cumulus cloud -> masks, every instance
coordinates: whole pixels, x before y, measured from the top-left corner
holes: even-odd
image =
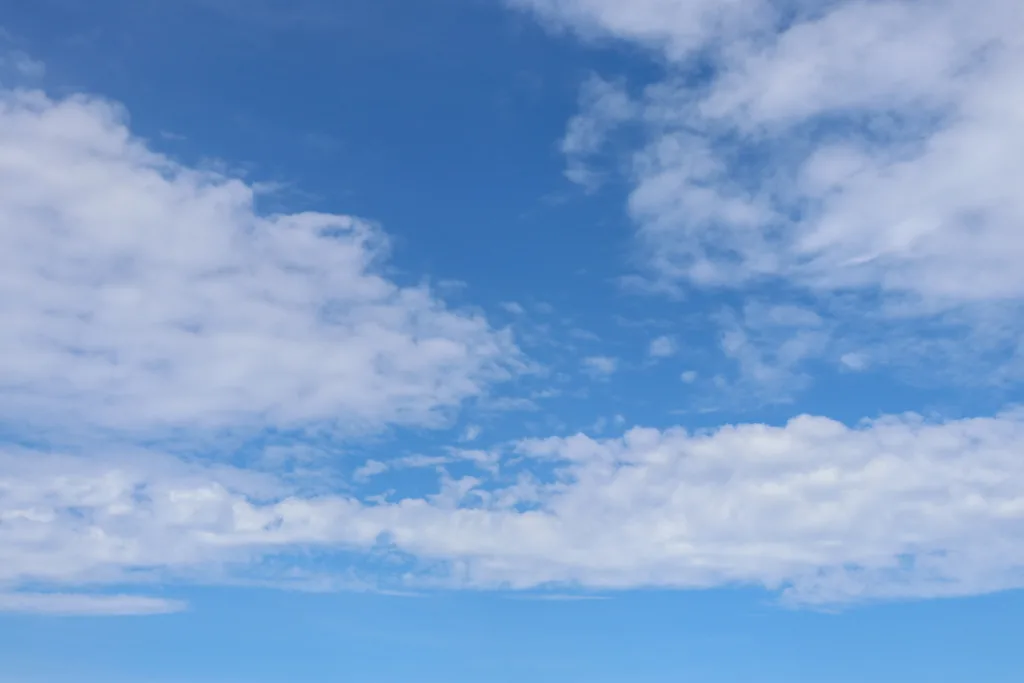
[[[27,585],[59,587],[136,584],[177,577],[208,582],[241,580],[300,548],[331,550],[364,560],[376,553],[394,553],[414,563],[373,577],[379,584],[530,588],[553,585],[613,589],[647,586],[699,588],[742,584],[763,586],[801,603],[842,603],[861,600],[974,594],[1024,585],[1024,413],[1010,412],[995,417],[932,423],[913,415],[888,417],[850,427],[822,417],[801,416],[781,426],[743,424],[707,431],[632,429],[619,438],[601,439],[579,436],[517,442],[498,460],[491,453],[472,476],[441,476],[434,494],[367,500],[345,495],[308,496],[266,476],[154,456],[82,458],[49,453],[7,453],[0,462],[0,585],[8,596]],[[545,477],[522,470],[523,459],[551,473]]]
[[[40,426],[89,426],[128,431],[262,427],[295,428],[315,423],[342,431],[375,430],[386,424],[433,424],[467,398],[485,393],[492,383],[511,376],[519,354],[508,333],[491,328],[482,316],[451,310],[426,287],[397,285],[383,273],[388,240],[376,226],[353,217],[310,213],[263,215],[256,208],[256,189],[238,179],[185,167],[155,152],[128,130],[125,113],[115,104],[86,95],[54,100],[37,91],[0,91],[0,334],[0,410],[9,424]]]
[[[630,208],[659,277],[707,285],[741,285],[760,278],[779,278],[817,291],[862,290],[912,298],[925,310],[981,301],[1018,300],[1024,295],[1024,280],[1016,265],[1024,255],[1024,199],[1016,183],[1024,174],[1021,155],[1024,103],[1024,14],[1016,0],[988,0],[970,5],[959,1],[850,0],[829,4],[664,0],[624,3],[596,0],[524,0],[519,3],[580,30],[639,42],[667,57],[668,77],[618,111],[634,111],[649,140],[636,154]],[[571,122],[569,131],[603,127],[609,117],[600,101]],[[699,57],[711,65],[707,81],[694,81],[691,68]]]

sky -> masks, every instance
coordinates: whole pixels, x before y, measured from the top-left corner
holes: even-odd
[[[1015,0],[293,0],[0,0],[0,683],[183,683],[567,681],[823,683],[1017,681],[1024,659],[1013,635],[1024,629],[1024,32],[1024,6]]]

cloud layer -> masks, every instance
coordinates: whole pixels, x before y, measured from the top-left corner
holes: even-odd
[[[472,477],[441,475],[434,495],[369,500],[345,495],[308,496],[269,476],[143,454],[83,458],[31,452],[6,453],[0,463],[0,585],[8,588],[122,585],[184,579],[214,582],[272,579],[283,585],[311,580],[297,551],[316,549],[337,554],[336,576],[358,576],[373,557],[405,558],[405,562],[381,562],[361,578],[383,587],[452,586],[533,588],[556,585],[610,590],[645,586],[691,588],[760,584],[796,603],[834,604],[867,599],[964,595],[1024,586],[1024,413],[1012,412],[993,418],[932,423],[915,416],[889,417],[851,428],[822,417],[802,416],[778,427],[756,424],[730,426],[704,433],[636,428],[619,438],[597,440],[584,436],[522,441],[479,466]],[[260,576],[267,566],[277,566],[273,577]]]

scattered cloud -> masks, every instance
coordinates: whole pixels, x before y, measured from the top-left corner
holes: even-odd
[[[865,354],[852,352],[841,355],[840,362],[843,368],[856,372],[862,371],[867,369],[869,365],[869,359]]]
[[[362,483],[370,479],[379,474],[386,472],[391,469],[391,465],[377,460],[369,460],[354,471],[353,476],[354,481]]]
[[[634,118],[636,105],[621,87],[593,76],[581,89],[580,106],[585,113],[571,119],[559,148],[567,158],[566,178],[590,191],[596,190],[602,183],[603,173],[592,165],[593,158],[605,147],[609,134],[625,122]]]
[[[515,315],[523,315],[525,311],[524,307],[520,304],[516,302],[505,302],[501,305],[503,309],[508,312]]]
[[[460,438],[461,441],[466,442],[475,441],[481,434],[483,430],[479,425],[468,425],[464,430]]]
[[[592,356],[583,359],[582,363],[585,371],[595,377],[605,378],[615,373],[618,368],[618,359],[607,356]]]
[[[590,431],[618,437],[560,436],[488,446],[478,425],[466,425],[457,446],[392,458],[373,453],[343,486],[310,492],[276,465],[314,460],[312,448],[268,449],[262,471],[124,446],[164,435],[317,430],[332,434],[442,425],[469,399],[482,411],[538,410],[532,399],[491,393],[528,366],[510,333],[441,299],[463,284],[430,287],[398,282],[385,269],[389,241],[378,226],[356,217],[311,213],[264,214],[254,208],[262,187],[222,173],[183,166],[132,135],[120,106],[85,94],[56,100],[36,90],[0,90],[0,424],[10,434],[95,431],[118,438],[84,440],[73,448],[0,446],[0,612],[82,615],[164,614],[185,609],[179,601],[133,594],[169,582],[309,587],[583,589],[763,587],[798,605],[963,595],[1024,587],[1024,411],[953,421],[898,414],[851,425],[807,414],[778,425],[742,422],[707,430],[629,428],[621,415],[597,420]],[[784,23],[768,0],[510,0],[586,38],[631,40],[660,57],[667,76],[641,91],[593,77],[561,143],[569,179],[593,191],[603,181],[602,152],[624,124],[642,131],[625,172],[633,186],[628,207],[650,268],[646,291],[758,289],[718,317],[718,350],[735,365],[735,377],[688,369],[679,380],[784,400],[808,380],[807,364],[821,359],[852,372],[893,361],[878,330],[909,330],[908,354],[950,357],[949,344],[1004,351],[1024,367],[1017,308],[1024,298],[1022,164],[1024,51],[1018,3],[1008,0],[911,2],[846,0],[819,7],[797,2]],[[413,491],[361,492],[360,486],[412,468],[420,485]],[[0,59],[0,77],[39,78],[44,67],[22,55]],[[572,357],[593,378],[608,379],[621,369],[615,356]],[[674,356],[677,340],[666,335],[650,341],[651,358]],[[707,76],[694,80],[691,57],[708,61]],[[560,390],[545,387],[532,397],[555,398]],[[508,301],[504,311],[522,316],[524,306]],[[848,335],[854,321],[876,331]],[[914,336],[926,319],[933,336]]]
[[[46,73],[45,64],[30,57],[22,52],[12,51],[0,56],[0,83],[5,76],[19,79],[36,80],[41,79]]]
[[[824,5],[746,0],[640,0],[626,4],[600,0],[510,0],[556,26],[571,29],[586,40],[614,38],[644,47],[664,66],[665,77],[651,84],[608,84],[596,77],[583,84],[580,111],[567,126],[566,165],[571,173],[615,138],[615,127],[629,125],[633,156],[624,175],[633,186],[628,205],[648,267],[648,291],[679,292],[687,288],[774,291],[842,324],[850,337],[828,351],[838,357],[867,342],[872,333],[861,326],[867,312],[877,337],[897,338],[894,327],[929,325],[949,315],[980,331],[991,314],[1015,320],[1024,296],[1024,275],[1017,265],[1024,257],[1024,198],[1016,180],[1024,175],[1024,157],[1015,152],[1024,144],[1024,44],[1020,4],[1014,0],[988,0],[970,5],[957,1],[845,0]],[[979,339],[985,351],[967,360],[997,353],[1001,340]],[[871,358],[903,363],[897,346]],[[1013,349],[1003,354],[1008,363],[1017,358]],[[961,340],[962,326],[948,338]]]
[[[649,346],[648,353],[651,358],[660,359],[667,358],[675,355],[678,349],[676,340],[670,336],[660,336],[651,341]]]
[[[61,616],[145,616],[177,613],[185,610],[188,606],[180,601],[138,596],[118,595],[16,593],[0,593],[0,613],[39,614]]]

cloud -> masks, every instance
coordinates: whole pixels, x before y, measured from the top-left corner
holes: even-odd
[[[125,113],[115,104],[86,95],[55,100],[35,91],[3,91],[0,95],[0,347],[0,409],[10,427],[98,427],[129,432],[300,427],[315,423],[340,431],[373,431],[387,424],[435,425],[466,398],[480,395],[517,370],[519,353],[508,332],[495,330],[478,314],[451,310],[425,286],[402,286],[384,276],[387,237],[374,225],[353,217],[310,213],[264,215],[257,211],[257,190],[238,179],[185,167],[154,151],[128,131]]]
[[[850,427],[822,417],[800,416],[781,426],[741,424],[704,432],[633,428],[619,438],[595,439],[584,436],[521,441],[502,454],[487,453],[472,476],[441,475],[434,493],[365,500],[341,494],[310,496],[266,475],[142,454],[85,458],[42,452],[6,453],[0,461],[0,585],[9,597],[22,586],[73,587],[135,585],[172,580],[217,583],[259,579],[292,586],[310,549],[330,553],[339,576],[356,570],[376,585],[527,588],[549,586],[619,589],[649,586],[684,588],[754,585],[781,592],[785,600],[815,604],[975,594],[1024,586],[1024,466],[1018,452],[1024,437],[1024,413],[1012,411],[993,417],[931,423],[915,415],[887,417]],[[374,557],[407,558],[402,562],[374,562]]]
[[[672,357],[677,351],[677,344],[674,338],[667,336],[660,336],[651,341],[648,351],[649,356],[658,359]]]
[[[590,191],[597,190],[603,179],[603,173],[595,168],[592,161],[605,146],[611,133],[625,122],[635,118],[637,106],[620,85],[613,84],[594,76],[581,87],[580,106],[583,113],[574,117],[569,121],[566,132],[559,146],[567,160],[566,178]]]
[[[589,40],[608,36],[636,42],[663,51],[673,59],[681,58],[712,40],[741,34],[745,28],[756,28],[762,20],[772,17],[768,3],[760,0],[636,0],[626,3],[610,0],[508,0],[512,6],[532,10],[556,26],[570,28]]]
[[[591,356],[583,359],[582,363],[585,371],[596,377],[607,377],[615,373],[618,368],[618,359],[606,356]]]
[[[479,425],[467,425],[460,438],[460,440],[465,442],[474,441],[480,436],[483,430]]]
[[[155,598],[126,595],[50,594],[28,593],[0,594],[0,612],[28,614],[38,614],[62,616],[145,616],[161,614],[170,614],[184,611],[187,607],[184,602]]]
[[[0,78],[31,79],[41,79],[45,74],[45,65],[23,53],[16,51],[0,55]],[[4,39],[0,35],[0,42]]]
[[[526,312],[522,305],[516,302],[502,302],[502,307],[505,311],[514,315],[522,315]]]
[[[858,372],[865,370],[870,366],[870,359],[863,353],[850,352],[842,355],[840,358],[840,364],[849,371]]]
[[[740,312],[727,311],[719,316],[721,352],[736,365],[736,391],[747,400],[752,397],[769,401],[789,401],[794,392],[807,384],[810,379],[802,369],[803,364],[824,354],[830,347],[830,333],[821,317],[811,310],[791,305],[779,305],[753,301],[746,304]]]
[[[645,126],[647,142],[635,154],[630,209],[658,277],[702,285],[746,285],[763,278],[778,279],[816,292],[854,290],[910,299],[925,311],[982,301],[1019,300],[1024,294],[1024,279],[1016,265],[1024,255],[1024,200],[1015,180],[1024,175],[1024,160],[1014,151],[1024,144],[1024,44],[1019,4],[1013,0],[988,0],[969,6],[962,2],[846,1],[823,6],[791,3],[784,8],[752,1],[654,0],[625,4],[598,0],[517,2],[586,33],[595,31],[646,45],[665,56],[668,76],[619,111],[637,111],[633,120]],[[569,131],[599,127],[608,117],[599,104],[573,118]],[[704,82],[691,77],[696,59],[709,60],[709,76]]]
[[[597,131],[588,144],[566,150],[566,168],[572,172],[585,162],[589,177],[618,171],[631,187],[627,208],[635,226],[642,273],[623,279],[640,291],[686,294],[688,290],[753,293],[813,310],[828,321],[785,374],[802,379],[790,387],[809,386],[808,368],[819,359],[834,367],[845,354],[862,353],[877,367],[900,373],[915,383],[1006,385],[1024,376],[1024,357],[1015,341],[1023,335],[1024,276],[1016,264],[1024,259],[1024,201],[1017,179],[1024,176],[1024,73],[1024,16],[1016,0],[987,0],[971,5],[955,0],[844,0],[829,3],[747,0],[641,0],[627,4],[600,0],[510,0],[511,4],[592,42],[622,41],[648,52],[663,74],[646,83],[588,79],[581,88],[581,109],[567,124],[567,131]],[[722,349],[749,370],[757,370],[757,354],[789,353],[794,347],[771,349],[767,339],[759,346],[741,342]]]

